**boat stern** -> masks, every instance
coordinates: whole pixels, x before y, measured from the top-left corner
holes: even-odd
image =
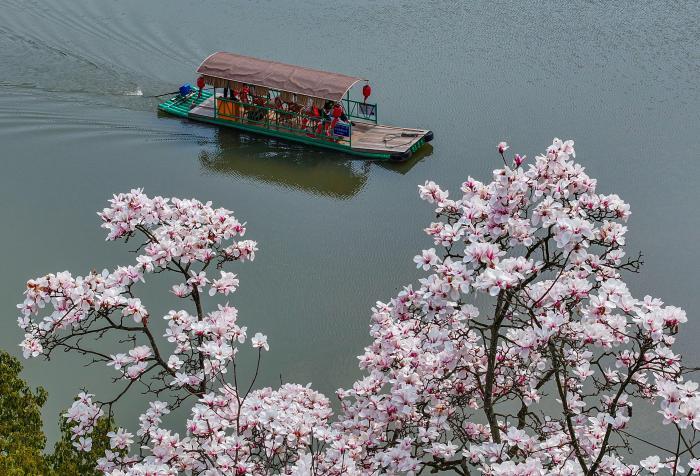
[[[158,109],[164,112],[180,117],[187,118],[191,109],[198,106],[213,95],[212,91],[203,90],[200,95],[196,89],[185,96],[178,94],[158,105]]]

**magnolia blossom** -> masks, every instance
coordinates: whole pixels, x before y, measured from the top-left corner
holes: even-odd
[[[218,293],[226,295],[236,290],[239,284],[239,281],[236,274],[223,271],[221,271],[221,277],[212,281],[212,286],[209,290],[209,295],[212,296]]]
[[[430,269],[433,266],[437,264],[440,260],[436,254],[434,248],[430,248],[429,250],[423,250],[422,254],[414,257],[414,261],[417,265],[417,268],[421,268],[426,271]]]
[[[259,332],[255,334],[255,336],[251,339],[251,343],[254,349],[255,348],[262,348],[267,351],[269,351],[269,346],[267,340],[267,336],[264,335]]]
[[[73,446],[79,451],[88,452],[90,452],[92,448],[92,438],[88,437],[87,438],[83,437],[79,437],[77,440],[73,442]]]
[[[106,435],[110,438],[110,446],[115,449],[128,449],[133,442],[133,435],[122,428],[120,428],[115,432],[110,432]]]
[[[23,351],[24,358],[35,357],[40,356],[43,352],[43,348],[40,340],[35,337],[32,333],[27,333],[29,334],[25,334],[25,338],[20,345]]]

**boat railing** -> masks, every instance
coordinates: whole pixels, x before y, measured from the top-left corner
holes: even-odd
[[[342,100],[344,104],[345,111],[348,118],[359,119],[377,124],[377,104],[372,104],[353,100],[347,97]]]
[[[336,135],[334,130],[330,128],[332,120],[324,118],[263,105],[238,101],[217,96],[213,115],[216,119],[225,120],[261,127],[278,132],[304,136],[318,140],[329,141],[350,148],[352,143],[352,125],[349,121],[346,125],[347,135]]]

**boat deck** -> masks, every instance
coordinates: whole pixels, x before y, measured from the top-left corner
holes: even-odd
[[[368,156],[372,155],[397,158],[403,160],[425,143],[432,139],[432,134],[429,130],[405,128],[362,122],[352,121],[350,147],[345,144],[341,145],[331,144],[336,148],[342,148],[349,152]],[[224,123],[231,126],[246,129],[256,129],[268,134],[277,132],[274,122],[274,112],[270,111],[270,124],[267,128],[252,124],[247,124],[245,120],[233,119],[225,119],[215,114],[214,96],[210,93],[199,98],[192,97],[179,103],[173,103],[169,100],[170,105],[160,109],[179,116],[207,122]],[[306,142],[310,142],[305,133],[286,130],[286,134],[292,138]],[[323,139],[311,139],[316,144],[328,146]]]
[[[213,96],[203,101],[197,105],[189,111],[190,116],[199,116],[207,118],[215,118],[214,109],[214,100]]]
[[[213,98],[212,100],[213,92],[204,89],[200,98],[196,92],[187,97],[183,98],[179,96],[176,96],[162,103],[157,107],[161,110],[179,117],[188,118],[192,107],[198,106],[205,102],[210,101],[213,103]]]
[[[355,122],[352,127],[351,148],[360,151],[396,153],[397,152],[402,153],[408,151],[424,137],[429,132],[428,130],[404,128],[377,124],[361,123]]]

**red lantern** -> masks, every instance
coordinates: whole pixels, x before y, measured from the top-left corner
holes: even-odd
[[[335,104],[332,111],[332,115],[336,120],[341,117],[342,113],[342,108],[339,104]]]
[[[371,95],[372,89],[370,85],[369,84],[365,84],[362,90],[362,91],[364,98],[364,102],[366,102],[367,98]]]
[[[197,80],[197,84],[196,82],[198,88],[201,89],[205,87],[205,80],[203,76],[199,76]]]

